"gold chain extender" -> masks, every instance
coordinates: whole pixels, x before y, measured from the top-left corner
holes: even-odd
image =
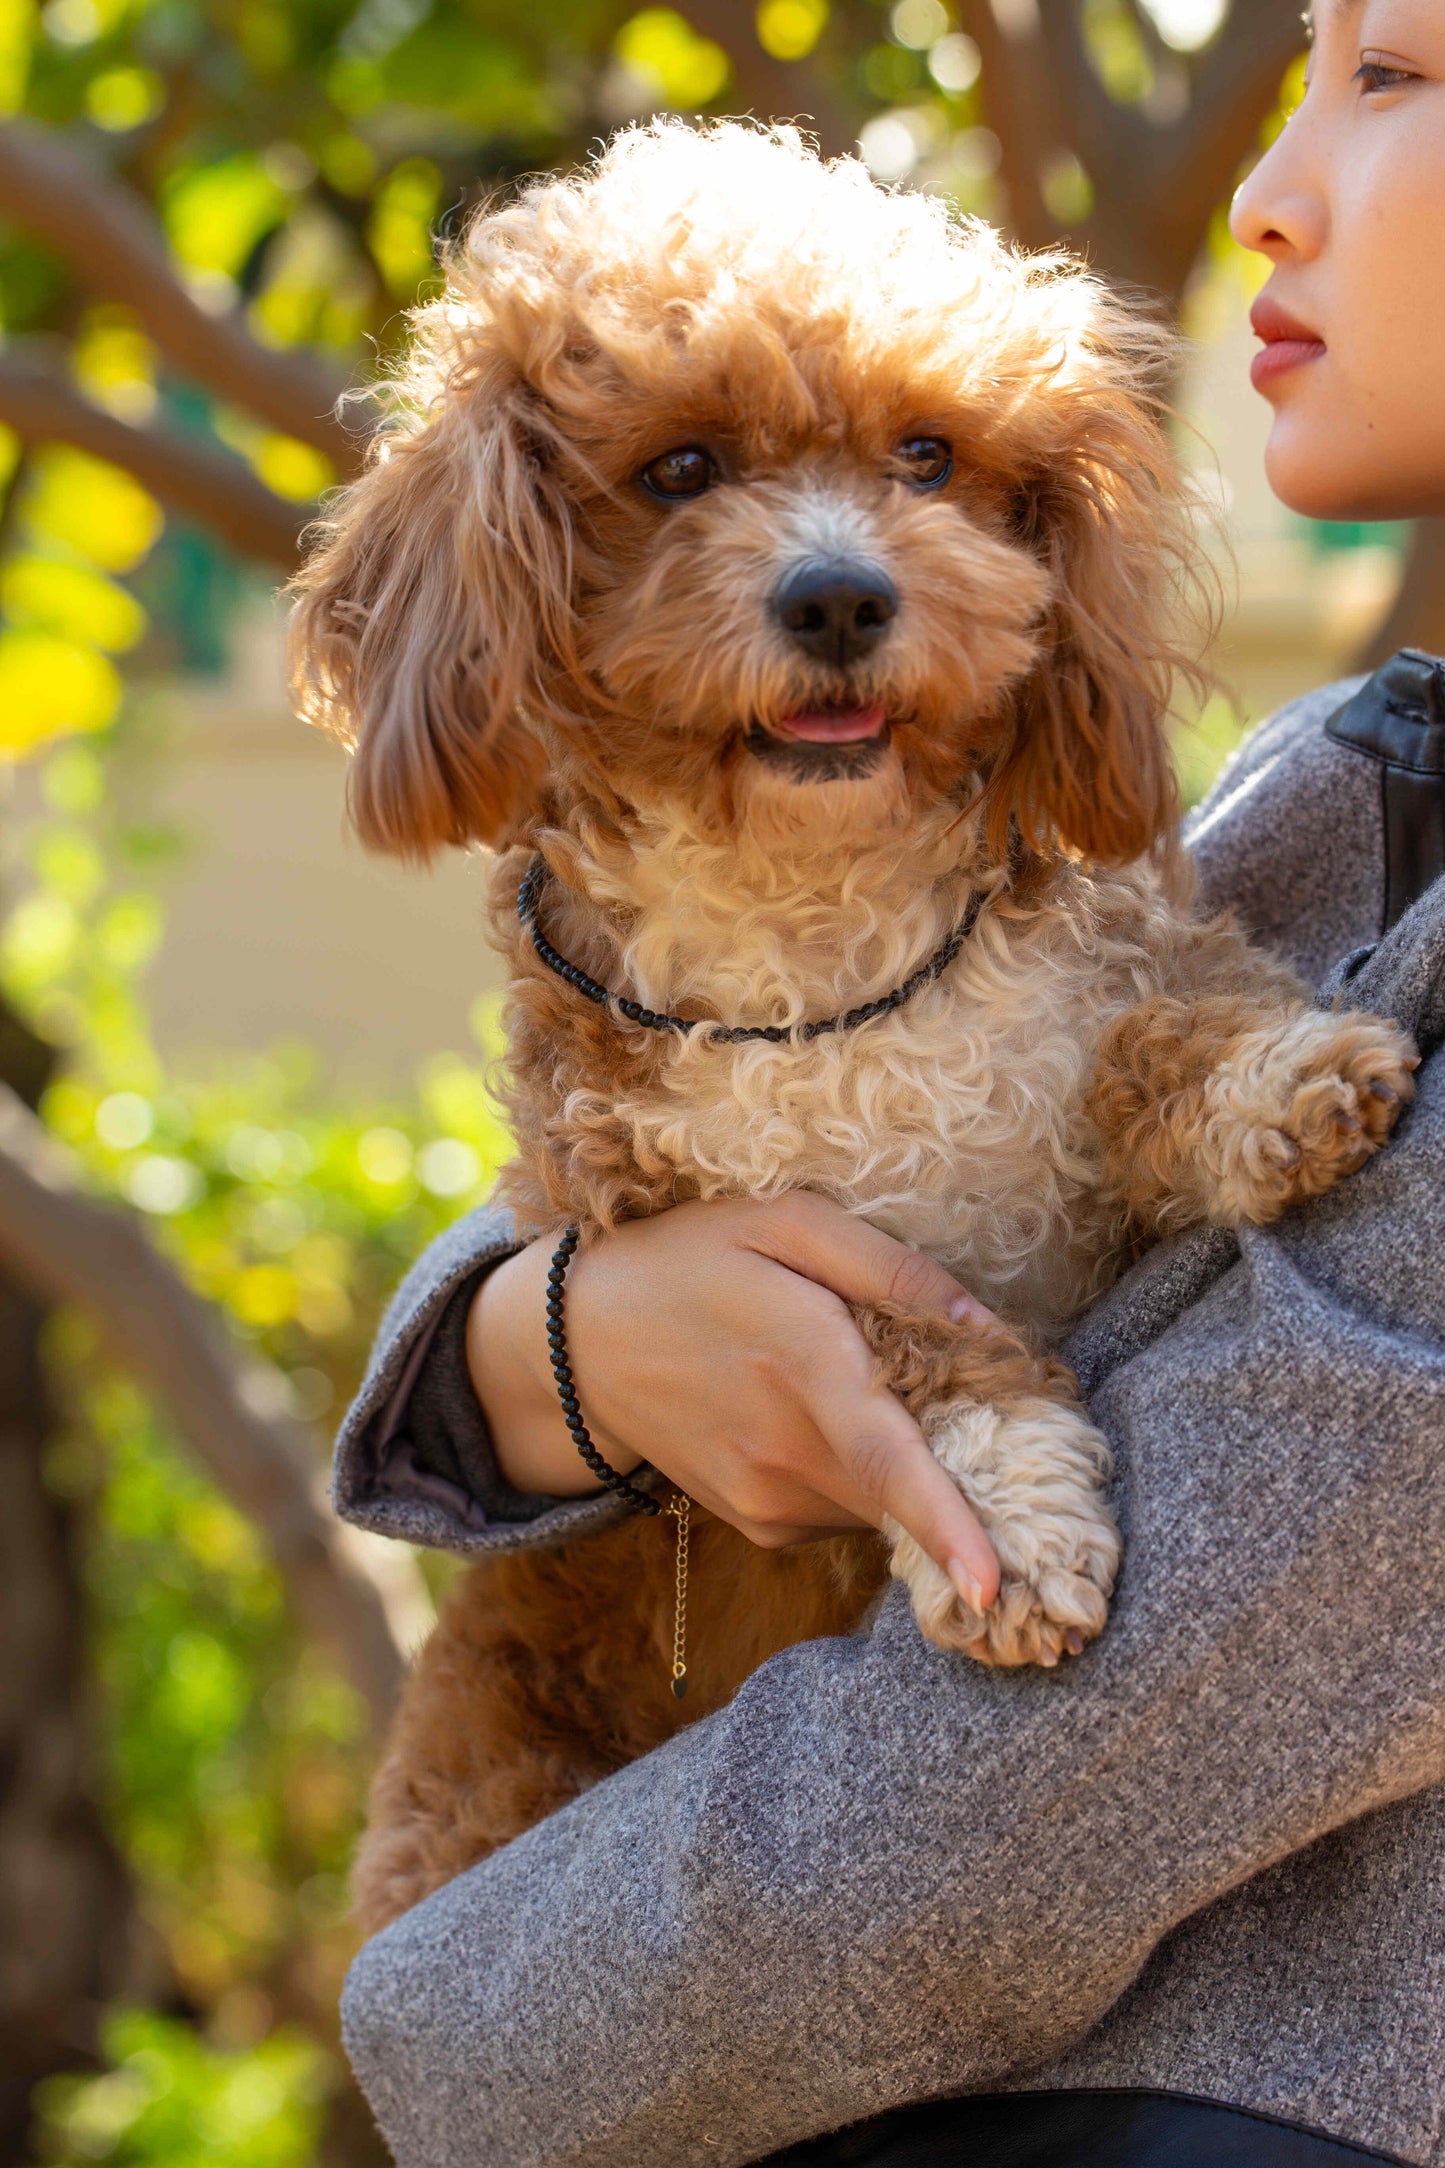
[[[671,1671],[671,1690],[675,1698],[684,1699],[687,1693],[686,1632],[691,1499],[685,1493],[674,1490],[665,1509],[676,1521],[676,1555],[673,1648]]]

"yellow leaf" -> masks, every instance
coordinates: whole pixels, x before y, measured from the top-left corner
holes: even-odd
[[[37,454],[33,482],[27,494],[26,511],[32,527],[74,549],[82,558],[113,572],[127,571],[144,557],[156,540],[164,523],[160,508],[132,477],[123,470],[70,447],[50,445]]]
[[[329,138],[319,152],[321,170],[332,185],[346,195],[363,196],[375,180],[376,159],[371,147],[359,137],[348,132],[341,132]]]
[[[1092,183],[1084,167],[1073,152],[1065,150],[1053,154],[1043,163],[1040,175],[1042,194],[1049,213],[1062,227],[1071,228],[1083,224],[1091,214],[1095,199]]]
[[[71,365],[78,382],[92,399],[133,424],[149,419],[158,403],[155,382],[156,350],[127,310],[105,306],[90,310],[71,348]]]
[[[104,859],[93,838],[83,830],[64,825],[56,825],[40,829],[31,842],[31,862],[43,887],[79,909],[92,901],[104,884],[106,875]]]
[[[759,42],[772,57],[784,61],[796,61],[806,57],[814,48],[828,20],[828,0],[762,0],[756,11],[756,29]]]
[[[411,1141],[404,1133],[389,1127],[377,1127],[365,1133],[357,1143],[357,1158],[362,1172],[369,1183],[381,1187],[391,1187],[406,1181],[411,1171],[413,1156]]]
[[[121,652],[133,646],[147,627],[145,610],[125,589],[91,569],[35,556],[13,558],[0,573],[0,602],[11,619],[21,624],[36,625],[81,643],[88,643],[110,652]]]
[[[429,159],[416,158],[403,161],[392,170],[377,193],[368,226],[368,244],[391,292],[410,301],[419,285],[436,269],[432,225],[441,204],[442,182],[439,170]]]
[[[1122,0],[1085,0],[1083,23],[1085,39],[1095,70],[1112,99],[1121,104],[1138,105],[1150,97],[1159,75],[1143,39],[1136,15]]]
[[[614,45],[618,58],[672,108],[684,109],[707,104],[721,91],[732,73],[730,58],[721,46],[696,34],[682,16],[668,7],[643,9],[621,28]]]
[[[352,1319],[353,1313],[351,1301],[345,1290],[335,1283],[319,1279],[304,1279],[299,1286],[296,1308],[297,1319],[306,1332],[317,1338],[328,1338],[345,1331]]]
[[[270,433],[263,438],[254,455],[254,465],[261,479],[277,494],[294,501],[303,502],[315,498],[336,479],[335,468],[322,452],[301,441],[279,433]]]
[[[0,932],[0,961],[8,973],[31,988],[37,988],[66,970],[75,958],[81,939],[81,923],[74,909],[60,897],[37,893],[24,898],[14,909]]]
[[[25,758],[62,734],[99,730],[111,721],[121,698],[121,682],[112,664],[102,654],[45,630],[17,626],[0,632],[0,757]]]
[[[242,1322],[260,1328],[275,1327],[296,1313],[297,1283],[295,1275],[287,1268],[277,1265],[257,1265],[247,1269],[238,1276],[231,1293],[231,1307]]]
[[[119,67],[102,72],[91,80],[86,89],[86,104],[92,118],[104,129],[117,132],[133,129],[154,116],[165,103],[164,81],[154,70],[138,67]]]
[[[38,9],[34,0],[0,0],[0,112],[7,113],[17,111],[24,100]]]
[[[75,818],[82,818],[96,811],[105,799],[105,771],[91,748],[73,742],[58,749],[47,762],[40,782],[46,802],[57,811]]]
[[[144,891],[134,891],[116,897],[111,901],[94,928],[93,937],[98,953],[119,972],[132,973],[140,969],[156,951],[164,929],[161,908],[156,899]]]

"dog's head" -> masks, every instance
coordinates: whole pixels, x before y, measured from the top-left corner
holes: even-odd
[[[681,800],[710,825],[743,822],[786,799],[790,823],[851,826],[887,805],[962,802],[984,783],[992,836],[1103,861],[1134,857],[1166,832],[1176,805],[1163,733],[1189,557],[1187,522],[1154,394],[1163,338],[1065,257],[1016,257],[986,228],[917,195],[885,193],[851,160],[825,166],[790,133],[664,123],[621,137],[584,177],[536,183],[510,206],[479,215],[449,259],[446,294],[420,310],[391,425],[379,433],[366,473],[338,498],[300,585],[292,648],[300,709],[355,747],[352,812],[366,842],[405,855],[525,834],[551,769],[613,806]]]

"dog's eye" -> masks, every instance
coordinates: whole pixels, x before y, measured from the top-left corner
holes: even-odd
[[[947,441],[937,437],[919,436],[906,439],[897,447],[896,458],[907,479],[918,489],[931,489],[942,486],[950,477],[953,467],[952,449]]]
[[[708,452],[696,447],[683,447],[667,452],[654,459],[641,470],[640,480],[653,495],[668,501],[694,498],[705,492],[716,479],[716,467]]]

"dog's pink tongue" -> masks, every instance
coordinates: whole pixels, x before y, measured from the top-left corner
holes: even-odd
[[[795,739],[821,743],[843,743],[859,741],[876,736],[884,728],[885,714],[883,707],[876,705],[868,708],[803,711],[783,718],[775,725],[778,734]]]

